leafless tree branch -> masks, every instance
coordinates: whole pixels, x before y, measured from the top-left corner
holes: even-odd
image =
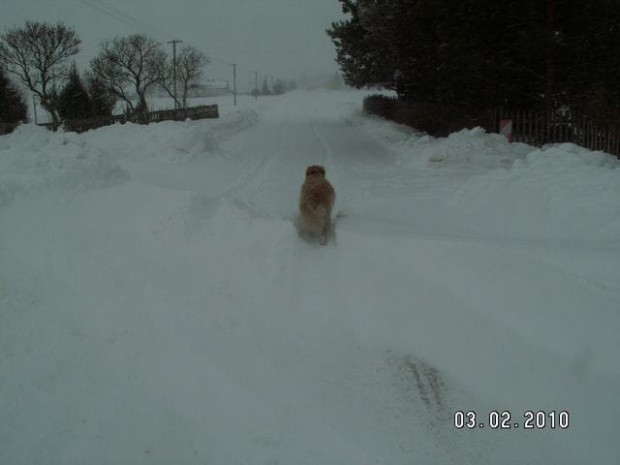
[[[27,21],[24,27],[17,27],[9,29],[0,37],[0,61],[7,70],[19,77],[29,90],[39,97],[43,108],[50,113],[54,122],[58,122],[58,94],[55,79],[64,80],[68,72],[68,60],[79,52],[79,46],[81,42],[75,30],[60,23],[53,25],[46,23]]]
[[[177,98],[180,108],[188,108],[190,93],[199,86],[204,67],[210,62],[207,57],[193,46],[184,46],[177,56],[176,68],[177,67],[176,73],[179,95],[175,96],[173,91],[174,85],[174,64],[172,58],[167,61],[165,67],[162,68],[159,76],[158,83],[172,98]]]
[[[136,34],[128,37],[118,38],[102,43],[100,54],[91,61],[91,70],[108,88],[110,92],[127,103],[131,110],[141,113],[147,112],[148,108],[146,99],[147,93],[157,82],[162,69],[165,65],[166,55],[158,42],[142,34]],[[132,87],[138,98],[137,106],[132,100],[126,89]]]

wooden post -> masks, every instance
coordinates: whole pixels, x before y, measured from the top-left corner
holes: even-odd
[[[513,121],[510,119],[504,119],[500,120],[500,134],[505,136],[507,138],[508,142],[512,142],[513,138]]]

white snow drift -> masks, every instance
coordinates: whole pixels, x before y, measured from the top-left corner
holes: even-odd
[[[620,172],[615,158],[568,144],[539,148],[513,143],[475,128],[438,139],[360,113],[362,92],[296,92],[275,99],[241,100],[238,111],[225,102],[221,120],[114,126],[78,135],[23,126],[0,142],[0,463],[55,463],[380,464],[613,463],[620,454],[617,392],[620,386],[620,285]],[[300,241],[292,224],[305,165],[322,163],[337,191],[337,239],[324,248]],[[526,412],[569,412],[570,427],[523,429]],[[453,419],[456,411],[475,411],[485,427],[456,429]],[[510,429],[491,429],[490,412],[511,412]]]

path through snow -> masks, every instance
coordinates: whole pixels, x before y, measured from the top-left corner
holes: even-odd
[[[169,123],[145,127],[117,126],[81,135],[49,135],[33,127],[0,142],[0,157],[5,156],[7,201],[0,211],[0,459],[1,463],[56,463],[373,464],[610,463],[619,456],[618,420],[620,289],[614,280],[620,270],[617,214],[598,205],[586,235],[581,224],[567,232],[564,221],[579,222],[581,204],[571,209],[554,197],[526,207],[519,201],[532,187],[543,193],[542,169],[528,168],[530,148],[508,145],[493,136],[465,132],[450,139],[433,140],[359,115],[360,93],[296,93],[227,116],[220,122]],[[335,241],[324,247],[300,241],[292,222],[305,166],[322,163],[337,191],[336,211],[342,210]],[[487,417],[492,410],[512,411],[512,422],[522,423],[526,410],[570,412],[569,429],[490,430]],[[614,172],[615,179],[601,185],[599,194],[618,189],[616,169],[594,167],[580,179],[588,186]],[[452,420],[456,410],[477,412],[486,429],[456,430]],[[75,176],[92,175],[93,183],[61,183],[71,162],[81,167]],[[491,167],[477,161],[480,156],[504,158]],[[68,157],[64,166],[55,164],[54,153]]]

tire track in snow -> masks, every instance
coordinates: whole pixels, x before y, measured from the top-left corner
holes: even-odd
[[[249,327],[257,346],[248,359],[265,368],[273,375],[264,379],[230,371],[230,375],[241,385],[253,390],[279,417],[282,444],[294,444],[304,440],[300,436],[301,432],[315,431],[317,423],[352,442],[379,435],[381,448],[399,447],[407,455],[413,454],[401,425],[421,424],[412,413],[403,420],[396,419],[399,412],[414,412],[420,409],[431,417],[436,409],[432,399],[443,399],[436,370],[425,365],[406,365],[405,360],[398,360],[399,365],[362,343],[355,330],[356,320],[352,314],[357,301],[346,294],[346,290],[361,286],[347,270],[358,261],[350,259],[355,252],[350,248],[343,249],[333,242],[324,247],[307,243],[296,237],[291,223],[291,236],[282,235],[282,241],[256,255],[273,273],[268,279],[276,291],[274,310],[265,309]],[[324,164],[334,185],[344,187],[337,156],[321,128],[310,118],[295,122],[275,121],[268,124],[277,124],[277,137],[272,137],[265,146],[266,139],[256,140],[262,145],[254,147],[262,158],[227,192],[250,202],[250,196],[258,194],[261,185],[282,174],[282,170],[303,170],[302,161],[312,156],[314,163]],[[396,386],[389,385],[400,370],[406,379]],[[372,398],[377,386],[383,386],[381,399]],[[408,394],[398,392],[405,388],[405,382],[409,382],[412,387]],[[305,146],[298,152],[293,151],[295,141]],[[320,156],[316,158],[311,150],[318,145]],[[273,332],[277,327],[287,328],[285,333]],[[372,424],[379,417],[381,425]],[[367,451],[371,456],[380,452]],[[415,371],[408,367],[423,367]],[[282,368],[287,367],[286,376]]]
[[[205,195],[197,192],[192,196],[188,210],[188,231],[196,230],[203,220],[212,218],[221,206],[222,201],[226,201],[241,211],[247,211],[251,217],[267,217],[271,216],[268,209],[262,208],[254,202],[253,195],[261,184],[268,178],[268,173],[272,172],[281,155],[280,149],[285,128],[285,123],[280,121],[274,129],[265,130],[265,123],[257,123],[249,134],[244,134],[245,140],[241,148],[235,150],[235,155],[250,153],[245,155],[241,163],[247,164],[257,158],[258,161],[242,171],[232,185],[215,195]]]
[[[335,339],[339,330],[347,336],[340,339],[348,342],[348,348],[332,355],[338,367],[333,373],[339,383],[357,393],[343,402],[343,412],[348,408],[354,411],[366,412],[368,417],[381,418],[381,436],[386,438],[384,443],[397,447],[405,454],[415,456],[415,452],[404,431],[414,428],[413,424],[426,428],[426,420],[430,421],[435,436],[446,423],[447,407],[445,403],[445,383],[436,369],[412,357],[395,360],[386,354],[379,354],[360,339],[355,330],[357,322],[353,314],[353,308],[361,302],[350,298],[342,288],[354,289],[360,286],[356,281],[356,275],[345,271],[355,267],[357,260],[350,260],[353,249],[338,247],[336,242],[328,245],[336,246],[330,254],[336,258],[330,262],[329,272],[321,277],[320,291],[332,296],[333,310],[337,317],[336,330],[332,334]],[[308,126],[321,147],[328,177],[335,186],[344,186],[337,157],[328,140],[314,122],[310,119]],[[369,385],[374,390],[383,385],[384,396],[380,399],[365,397],[364,391]],[[357,418],[358,426],[347,425],[347,428],[359,428],[360,437],[376,428]],[[301,302],[312,302],[314,289],[303,288],[296,295]],[[401,414],[417,408],[425,410],[423,422],[416,414],[400,421]],[[297,279],[302,283],[311,283],[309,267],[305,267]],[[411,391],[410,385],[417,394],[413,397],[404,394]],[[361,353],[367,353],[366,363],[361,362],[364,358]],[[341,420],[342,426],[348,422]],[[349,414],[354,419],[356,414]],[[346,131],[352,130],[347,126]]]
[[[251,342],[245,347],[255,347],[240,366],[262,365],[272,376],[257,378],[252,373],[242,373],[229,367],[224,368],[238,384],[254,391],[277,415],[282,428],[281,444],[295,444],[306,441],[301,435],[310,432],[316,436],[317,424],[326,427],[321,429],[330,430],[329,420],[325,419],[321,410],[317,414],[309,405],[321,406],[324,402],[317,395],[313,378],[317,375],[325,379],[321,365],[328,365],[332,377],[337,378],[336,368],[343,364],[334,346],[341,338],[345,325],[341,321],[349,321],[339,312],[346,307],[342,302],[344,298],[339,290],[340,270],[339,257],[334,254],[334,243],[324,247],[306,243],[297,237],[291,221],[289,233],[279,229],[275,232],[280,238],[275,244],[257,252],[255,259],[264,263],[258,267],[266,271],[258,281],[265,292],[271,286],[276,292],[264,302],[259,316],[252,313],[246,316]],[[262,184],[281,177],[283,170],[297,171],[305,154],[310,155],[317,140],[307,122],[274,120],[265,122],[261,132],[246,140],[246,145],[260,155],[260,159],[241,175],[238,182],[222,194],[247,204],[259,196]],[[254,227],[250,224],[248,240],[254,241]],[[296,141],[303,146],[298,154],[294,151]],[[339,391],[325,388],[331,396]],[[273,330],[282,326],[288,331],[279,332]],[[284,373],[282,366],[289,367],[290,373]],[[320,432],[320,436],[334,434]]]
[[[277,260],[280,264],[274,281],[286,296],[290,323],[295,335],[290,352],[300,358],[302,366],[300,375],[302,379],[312,373],[321,380],[296,385],[293,389],[301,395],[300,401],[319,407],[318,416],[341,434],[350,434],[355,415],[337,415],[320,407],[324,401],[323,397],[338,397],[343,389],[355,391],[359,388],[357,372],[368,368],[353,366],[359,364],[359,352],[360,344],[354,330],[349,299],[341,288],[341,284],[346,275],[343,271],[343,256],[334,239],[325,246],[306,242],[299,237],[293,237],[292,241],[275,252],[280,255]],[[305,118],[293,126],[299,140],[306,142],[296,164],[301,174],[308,163],[326,165],[329,180],[337,186],[341,183],[335,160],[334,153],[326,139],[322,136],[311,118]],[[364,402],[340,399],[344,411],[348,410],[364,410]],[[311,152],[311,147],[316,144],[319,148],[320,156],[312,155],[312,161],[303,162]],[[366,424],[366,431],[372,427]]]
[[[419,412],[409,420],[426,430],[435,438],[437,446],[445,448],[445,454],[457,463],[461,459],[467,455],[467,448],[462,445],[468,443],[467,438],[456,435],[450,429],[450,410],[452,398],[452,394],[449,387],[438,369],[411,355],[403,359],[389,360],[390,356],[383,360],[384,368],[393,374],[383,373],[388,377],[395,376],[397,387],[387,397],[392,404],[390,409],[407,411],[411,409]],[[325,155],[324,163],[330,179],[337,186],[344,186],[336,157],[325,135],[321,132],[311,120],[308,125],[321,146]],[[353,326],[354,322],[348,311],[345,319]],[[338,309],[348,308],[341,300],[338,304]],[[399,446],[404,453],[408,448],[403,442]],[[333,272],[337,277],[340,270],[334,267]],[[481,450],[487,449],[486,443]],[[394,423],[394,419],[385,421]],[[404,425],[410,422],[404,420]],[[474,460],[469,455],[468,460]],[[364,371],[361,367],[357,371]]]
[[[324,164],[326,168],[327,176],[330,180],[335,186],[342,185],[341,182],[339,171],[336,167],[334,153],[326,139],[320,133],[317,129],[315,124],[311,121],[309,121],[309,126],[312,133],[318,141],[324,152],[326,156]],[[338,191],[336,194],[338,195]]]
[[[264,180],[282,155],[280,148],[281,148],[283,135],[285,128],[285,122],[279,122],[276,130],[267,131],[271,135],[266,146],[261,147],[256,142],[256,138],[247,136],[250,139],[244,145],[243,150],[237,150],[237,152],[250,152],[250,155],[246,155],[241,163],[247,163],[247,160],[252,160],[256,158],[255,154],[260,154],[257,164],[253,164],[242,172],[234,184],[220,193],[219,197],[227,197],[234,196],[235,193],[250,193],[258,187]],[[267,124],[258,122],[253,129],[257,133],[262,136],[267,132],[263,127]]]

